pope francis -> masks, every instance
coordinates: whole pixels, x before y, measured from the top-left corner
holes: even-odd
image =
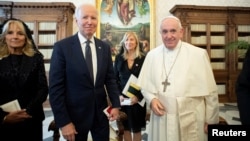
[[[160,33],[162,38],[163,44],[151,50],[147,55],[140,73],[137,84],[141,87],[141,91],[146,101],[150,105],[151,111],[151,115],[149,125],[148,141],[207,141],[207,126],[210,124],[215,124],[219,123],[219,106],[217,88],[211,66],[208,55],[206,50],[192,45],[182,41],[183,31],[180,20],[176,17],[172,16],[168,16],[162,20],[160,27]]]

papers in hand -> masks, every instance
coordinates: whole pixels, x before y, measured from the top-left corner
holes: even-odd
[[[166,96],[167,95],[158,94],[158,98],[161,103],[161,105],[162,103],[164,107],[168,114],[176,114],[177,112],[177,104],[176,97]]]
[[[12,100],[14,101],[11,101],[2,105],[0,105],[0,106],[4,111],[8,112],[12,112],[16,111],[21,110],[19,103],[17,100]]]
[[[126,98],[121,102],[121,106],[131,105],[131,99],[130,98]]]
[[[137,78],[132,74],[131,73],[130,77],[127,82],[122,92],[123,94],[129,97],[133,96],[131,95],[129,95],[128,92],[129,87],[131,83],[134,84],[136,84],[137,80]]]
[[[130,77],[127,82],[122,92],[122,93],[130,98],[134,96],[139,92],[140,92],[140,87],[136,85],[137,79],[137,77],[132,74],[131,73]],[[144,98],[139,102],[138,103],[143,107],[145,103],[145,99]],[[131,104],[131,99],[130,102]]]
[[[112,108],[113,107],[109,106],[107,107],[103,110],[103,111],[108,118],[111,112]]]

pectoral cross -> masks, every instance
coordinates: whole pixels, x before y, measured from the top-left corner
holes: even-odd
[[[164,85],[163,90],[163,92],[165,92],[168,84],[169,85],[171,84],[168,82],[168,78],[166,78],[165,81],[162,82],[162,85]]]

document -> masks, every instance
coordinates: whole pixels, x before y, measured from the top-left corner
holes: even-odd
[[[157,96],[159,100],[164,107],[167,113],[172,114],[176,114],[177,112],[177,104],[176,97],[163,95],[162,94],[158,94]]]
[[[131,105],[131,99],[130,98],[126,98],[121,102],[121,106]]]
[[[134,84],[136,84],[137,80],[137,77],[132,74],[131,74],[122,92],[123,94],[129,97],[133,96],[131,95],[129,95],[128,92],[129,87],[131,83]]]
[[[103,111],[108,118],[112,109],[112,106],[107,106],[109,107],[106,107]]]
[[[13,112],[19,110],[21,110],[18,100],[14,100],[12,101],[11,101],[2,105],[0,105],[0,106],[4,111],[9,112]]]
[[[136,85],[137,83],[137,77],[132,74],[131,73],[130,77],[127,82],[122,92],[122,93],[130,98],[136,95],[137,91],[140,92],[140,87]],[[145,103],[145,99],[144,98],[139,102],[137,103],[139,104],[143,107]]]

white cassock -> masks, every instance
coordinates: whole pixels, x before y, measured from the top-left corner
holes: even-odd
[[[209,124],[217,124],[219,121],[219,107],[217,87],[213,74],[210,62],[206,50],[199,48],[187,43],[180,41],[174,50],[169,50],[163,45],[161,45],[148,52],[139,76],[137,83],[141,88],[142,93],[148,104],[150,104],[151,100],[155,98],[158,98],[164,106],[167,112],[162,116],[156,116],[151,110],[151,115],[149,125],[148,141],[207,141],[207,134],[204,133],[204,126],[205,122]],[[167,74],[169,84],[164,93],[164,85],[161,83],[165,81]],[[173,64],[172,70],[170,69]]]

